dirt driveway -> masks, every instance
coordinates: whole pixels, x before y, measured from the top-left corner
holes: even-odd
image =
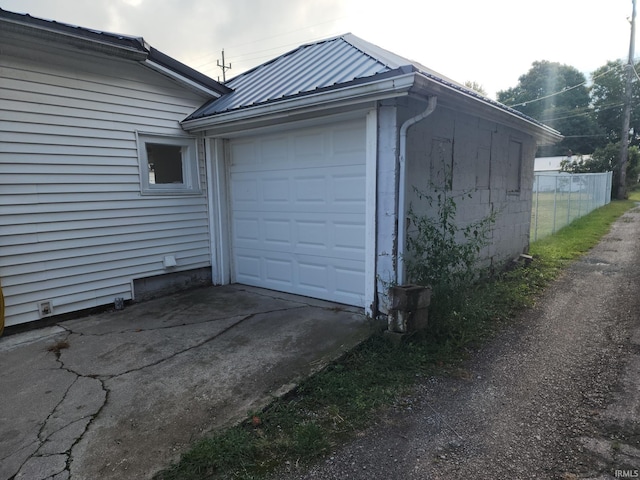
[[[279,479],[348,479],[377,480],[446,479],[579,479],[638,478],[640,463],[640,208],[619,219],[601,243],[557,280],[535,307],[520,317],[514,325],[473,356],[457,378],[433,378],[424,381],[411,397],[403,399],[381,418],[377,425],[309,471],[280,474]]]

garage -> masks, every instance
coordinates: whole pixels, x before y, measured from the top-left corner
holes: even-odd
[[[279,133],[231,139],[229,143],[229,177],[232,265],[232,281],[357,306],[364,306],[365,264],[365,120],[359,120]]]

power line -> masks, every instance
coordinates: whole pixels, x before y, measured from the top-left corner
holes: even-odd
[[[559,120],[568,119],[577,117],[590,115],[598,112],[614,108],[620,107],[624,105],[623,103],[616,103],[600,106],[597,109],[597,110],[591,107],[585,107],[580,111],[576,110],[570,115],[549,118],[539,119],[543,123],[551,122]]]
[[[593,134],[589,135],[565,135],[564,138],[583,138],[602,137],[606,137],[609,135],[605,134]]]
[[[525,106],[525,105],[550,98],[567,92],[579,87],[586,85],[589,82],[585,80],[584,82],[578,84],[571,87],[566,87],[562,90],[548,95],[530,100],[525,101],[520,103],[506,106],[510,107]],[[620,65],[615,65],[617,66],[611,68],[599,75],[592,77],[592,81],[603,76],[620,67]]]
[[[259,43],[263,43],[267,40],[288,35],[320,26],[338,21],[348,17],[344,16],[323,22],[306,26],[302,28],[291,30],[271,36],[261,38],[253,41],[235,45],[227,46],[227,50],[242,47]],[[298,46],[301,42],[296,42],[292,43],[289,43],[262,50],[250,50],[245,53],[234,55],[234,63],[239,64],[241,62],[236,59],[246,56],[250,56],[256,53],[283,49],[292,46]],[[212,60],[200,64],[196,64],[196,68],[200,68],[215,62]],[[330,34],[328,35],[324,35],[315,39],[308,40],[308,42],[328,37]],[[215,54],[209,53],[196,58],[206,58]],[[265,56],[255,57],[253,58],[265,58]]]

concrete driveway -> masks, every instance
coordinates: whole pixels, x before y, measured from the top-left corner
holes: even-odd
[[[0,338],[0,479],[57,480],[146,479],[175,460],[190,444],[213,430],[235,423],[248,413],[264,407],[272,398],[290,390],[301,380],[365,339],[374,328],[359,309],[250,287],[230,286],[199,289],[129,306],[119,310],[62,322],[54,326]]]

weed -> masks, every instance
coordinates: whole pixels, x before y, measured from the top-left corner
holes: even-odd
[[[48,347],[47,351],[55,354],[57,358],[59,358],[62,350],[67,349],[71,346],[67,340],[59,340],[54,344]]]
[[[463,379],[468,374],[460,365],[470,348],[477,346],[500,329],[519,311],[534,302],[536,297],[559,273],[568,263],[590,249],[609,229],[612,222],[636,204],[631,200],[612,203],[595,211],[555,234],[533,244],[531,249],[534,259],[530,265],[500,274],[462,289],[455,309],[442,308],[432,313],[427,330],[397,347],[380,335],[375,335],[334,363],[305,381],[292,393],[275,401],[262,411],[249,413],[245,421],[196,444],[178,462],[155,477],[162,480],[229,479],[247,480],[267,478],[284,465],[304,465],[314,461],[376,421],[381,409],[391,404],[407,393],[419,378],[434,374],[450,374]],[[632,200],[640,200],[640,194],[633,194]]]

